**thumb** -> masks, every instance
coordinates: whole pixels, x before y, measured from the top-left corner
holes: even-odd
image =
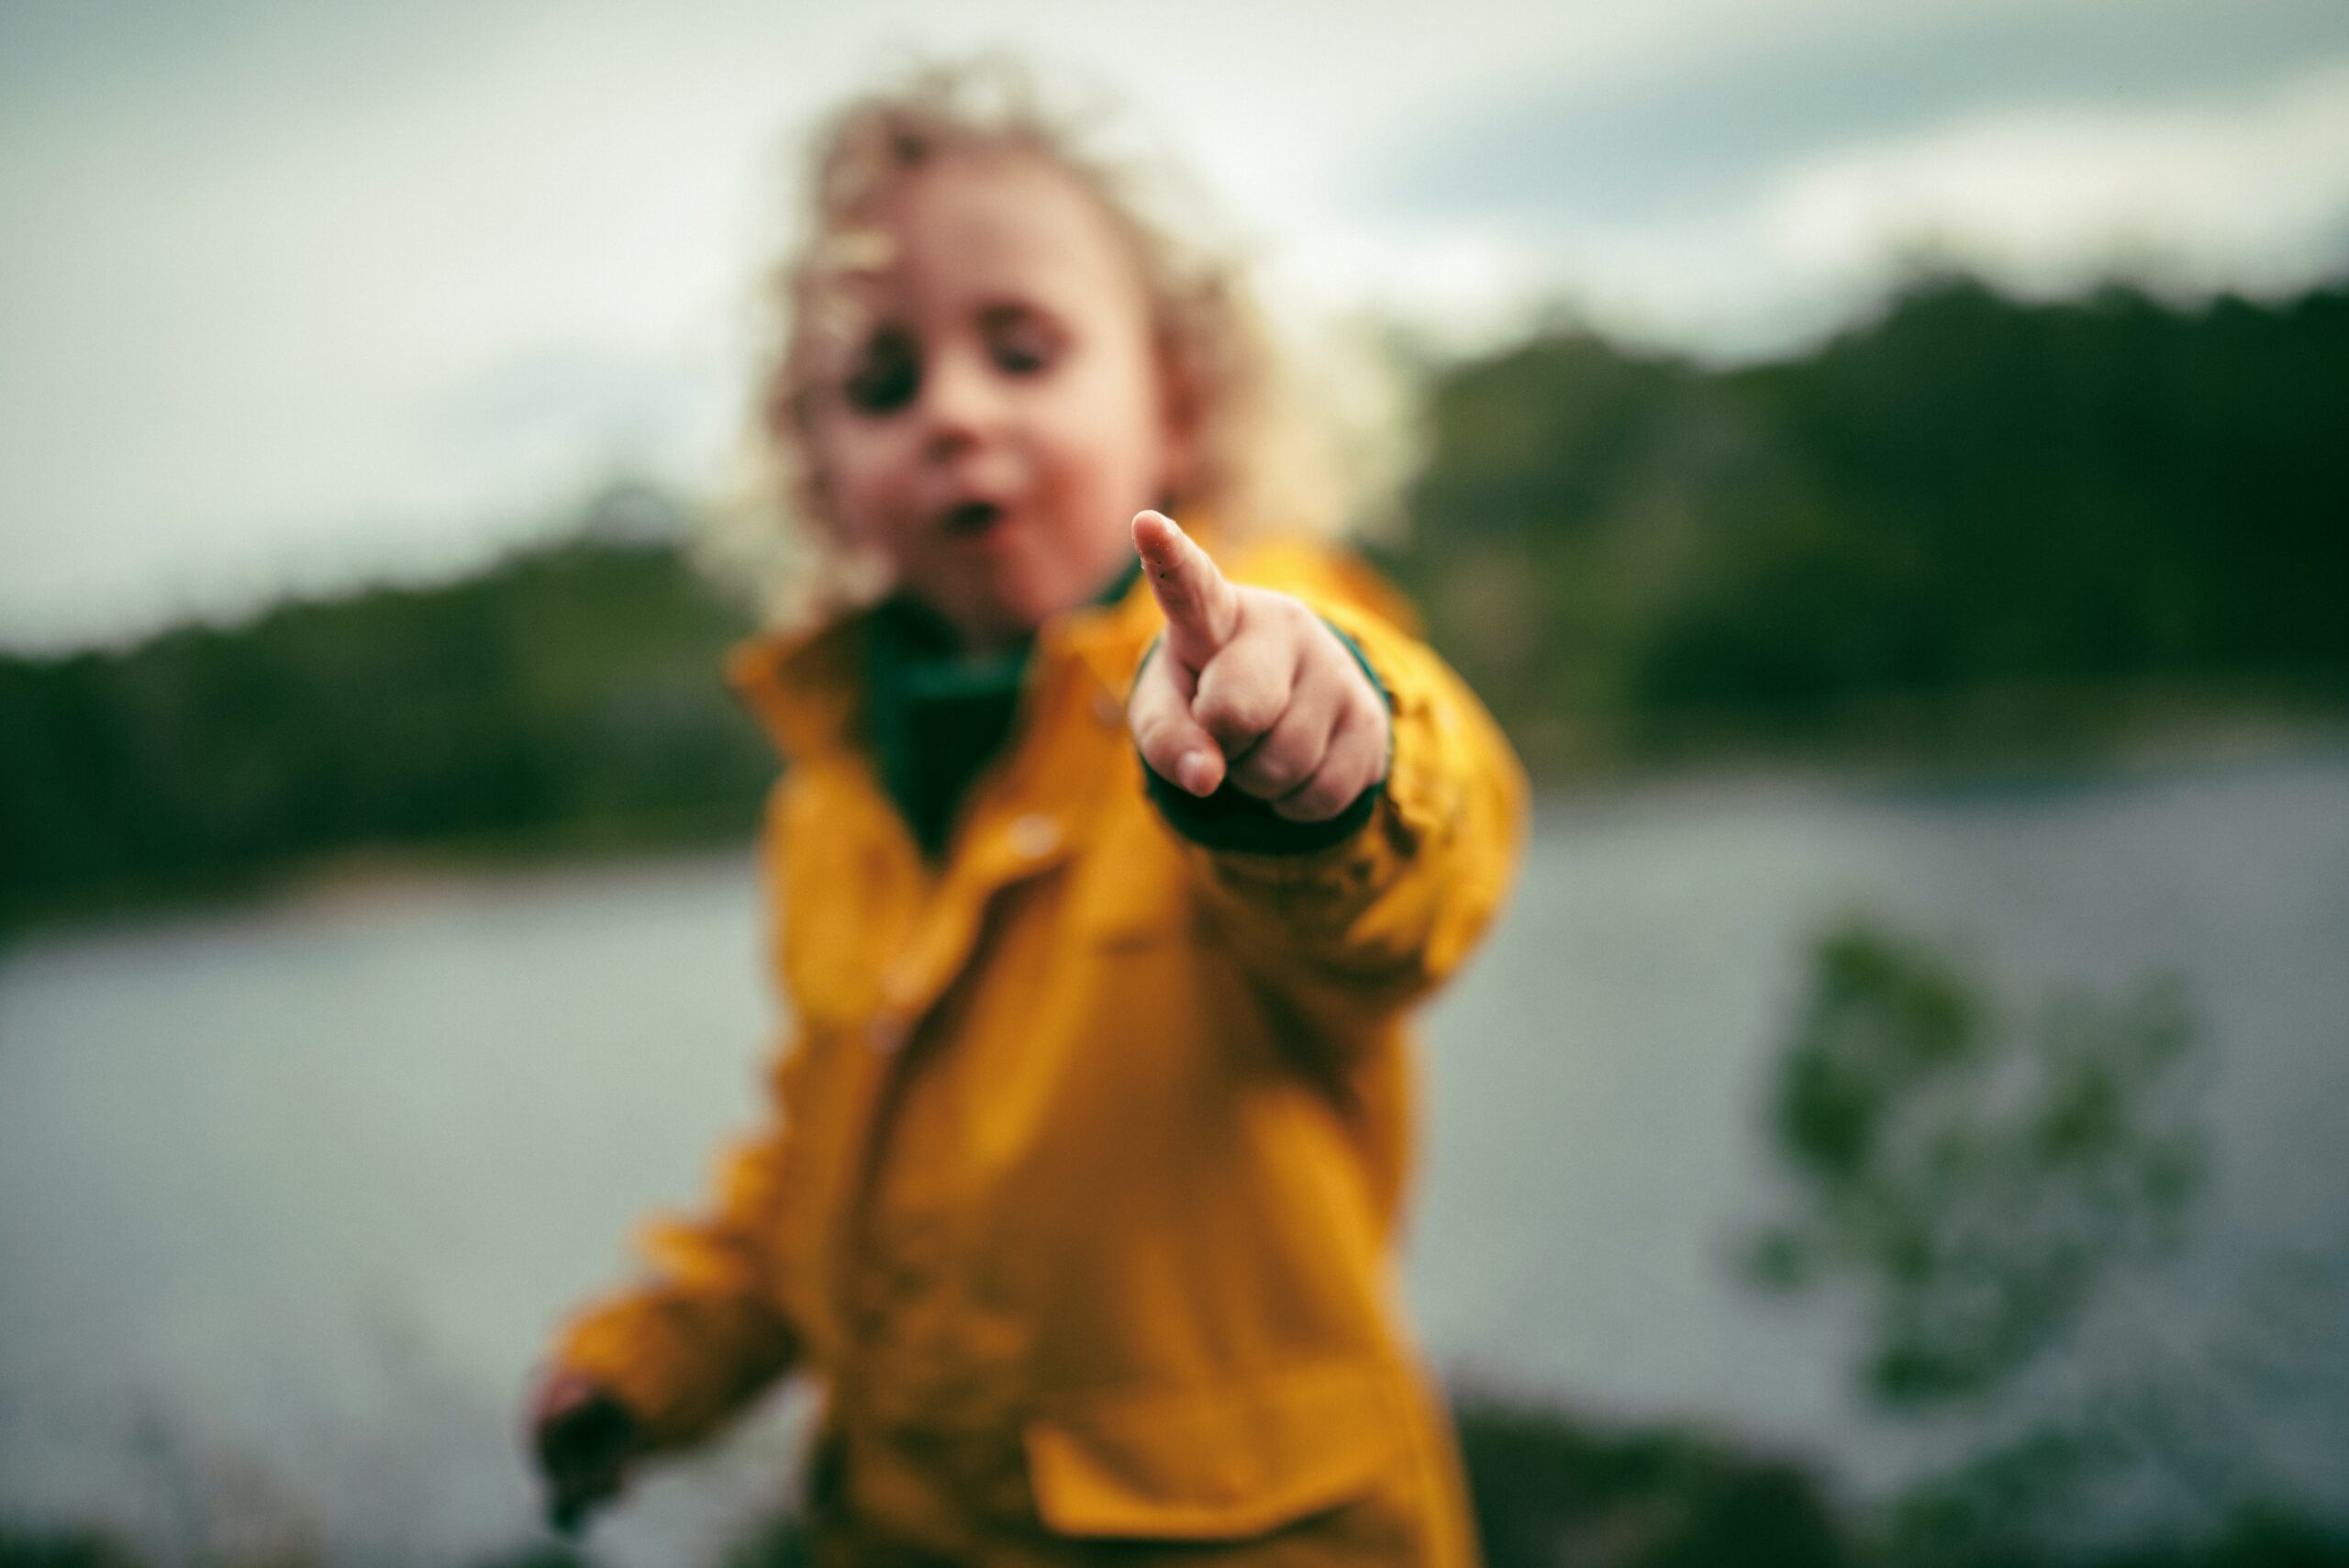
[[[1210,559],[1172,519],[1156,511],[1142,511],[1132,521],[1133,539],[1152,592],[1168,623],[1164,648],[1192,674],[1199,672],[1237,631],[1241,613],[1238,594]]]
[[[1191,675],[1162,646],[1145,659],[1130,701],[1129,726],[1144,762],[1153,772],[1196,796],[1208,795],[1224,780],[1226,759],[1213,736],[1192,717],[1188,703],[1194,688]]]

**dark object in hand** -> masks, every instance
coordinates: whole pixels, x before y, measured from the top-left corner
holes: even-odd
[[[529,1415],[531,1450],[547,1485],[546,1511],[549,1527],[566,1537],[575,1536],[594,1510],[623,1491],[630,1462],[642,1449],[642,1429],[625,1406],[599,1385],[579,1373],[564,1372],[551,1376],[539,1389]]]

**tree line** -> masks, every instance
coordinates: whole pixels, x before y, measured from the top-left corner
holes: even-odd
[[[1561,329],[1431,373],[1431,461],[1412,494],[1408,536],[1373,554],[1425,607],[1431,637],[1475,684],[1541,771],[1639,762],[1730,743],[1809,750],[1888,739],[1909,744],[2091,738],[2150,706],[2190,713],[2244,702],[2337,717],[2349,695],[2349,486],[2338,451],[2349,419],[2349,284],[2269,305],[2229,298],[2187,308],[2120,286],[2065,303],[2021,303],[1954,277],[1923,282],[1811,353],[1763,364],[1716,369]],[[567,850],[744,834],[774,762],[717,676],[722,651],[751,621],[669,542],[588,531],[441,586],[387,588],[278,608],[242,627],[178,628],[128,651],[0,659],[0,921],[175,889],[205,889],[353,847]]]

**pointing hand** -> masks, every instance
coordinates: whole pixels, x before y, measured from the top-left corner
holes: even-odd
[[[1385,775],[1390,725],[1385,701],[1335,632],[1303,602],[1284,594],[1230,584],[1204,551],[1164,515],[1146,510],[1133,519],[1133,540],[1167,624],[1164,637],[1137,676],[1128,712],[1129,726],[1147,766],[1192,795],[1208,795],[1226,781],[1292,821],[1320,821],[1338,816]]]

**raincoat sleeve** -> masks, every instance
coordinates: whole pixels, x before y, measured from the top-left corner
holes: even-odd
[[[1345,637],[1388,700],[1392,732],[1388,773],[1371,799],[1341,817],[1342,838],[1312,848],[1252,851],[1183,838],[1195,887],[1258,979],[1311,1009],[1354,1017],[1388,1014],[1423,996],[1457,968],[1497,915],[1514,876],[1527,827],[1529,793],[1522,769],[1498,727],[1467,686],[1432,651],[1362,596],[1275,582],[1264,584],[1297,593]]]
[[[791,1367],[796,1339],[779,1307],[770,1249],[781,1197],[785,1136],[779,1114],[774,1117],[763,1130],[730,1148],[720,1163],[718,1201],[705,1217],[658,1219],[640,1232],[640,1247],[653,1267],[650,1278],[579,1311],[562,1329],[554,1355],[558,1366],[585,1374],[614,1395],[638,1418],[653,1448],[682,1447],[713,1432]],[[791,1055],[788,1047],[775,1058],[774,1074],[780,1076]]]

